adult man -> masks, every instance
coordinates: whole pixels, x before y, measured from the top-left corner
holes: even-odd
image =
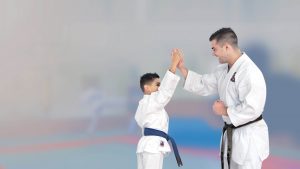
[[[268,128],[261,116],[264,108],[266,96],[266,87],[264,78],[260,70],[248,56],[239,49],[237,36],[231,28],[222,28],[211,35],[210,40],[213,53],[219,60],[220,64],[213,73],[201,75],[187,69],[184,65],[183,59],[178,65],[178,68],[185,78],[184,90],[185,90],[204,96],[218,93],[219,99],[213,103],[213,109],[216,114],[222,116],[225,123],[221,143],[221,162],[222,168],[241,169],[256,169],[261,168],[263,160],[267,158],[269,154],[269,149]],[[173,55],[179,55],[183,56],[182,52],[178,49],[174,49],[172,52]]]

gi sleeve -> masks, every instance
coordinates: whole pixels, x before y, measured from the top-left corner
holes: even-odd
[[[217,93],[217,78],[216,73],[208,74],[201,75],[189,70],[188,73],[186,80],[185,79],[184,89],[190,92],[200,95],[205,96],[215,94]]]
[[[165,107],[166,105],[170,100],[173,95],[178,83],[180,79],[181,78],[177,75],[169,71],[167,71],[163,79],[159,88],[158,87],[158,91],[152,94],[152,103],[155,109],[161,109]]]

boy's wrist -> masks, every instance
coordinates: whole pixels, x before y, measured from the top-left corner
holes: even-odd
[[[170,72],[175,73],[176,71],[176,66],[171,65],[169,69]]]

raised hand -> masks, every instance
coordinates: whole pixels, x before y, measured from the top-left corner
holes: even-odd
[[[184,56],[182,51],[180,49],[176,48],[175,47],[172,51],[172,56],[176,57],[177,59],[181,58],[180,59],[176,66],[180,71],[184,78],[186,78],[188,73],[188,69],[185,67],[184,62],[183,56]]]
[[[173,49],[171,55],[171,65],[169,70],[174,73],[176,72],[176,69],[179,63],[182,59],[182,56],[180,54],[179,49]]]
[[[176,65],[177,68],[178,63],[182,60],[182,56],[183,56],[180,50],[176,48],[172,50],[172,55],[171,53],[172,57],[172,63]]]

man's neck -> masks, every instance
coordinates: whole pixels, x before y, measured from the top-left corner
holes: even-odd
[[[241,55],[242,57],[242,51],[241,53],[240,49],[238,49],[233,53],[232,58],[233,59],[229,62],[228,63],[228,71],[240,57]]]

